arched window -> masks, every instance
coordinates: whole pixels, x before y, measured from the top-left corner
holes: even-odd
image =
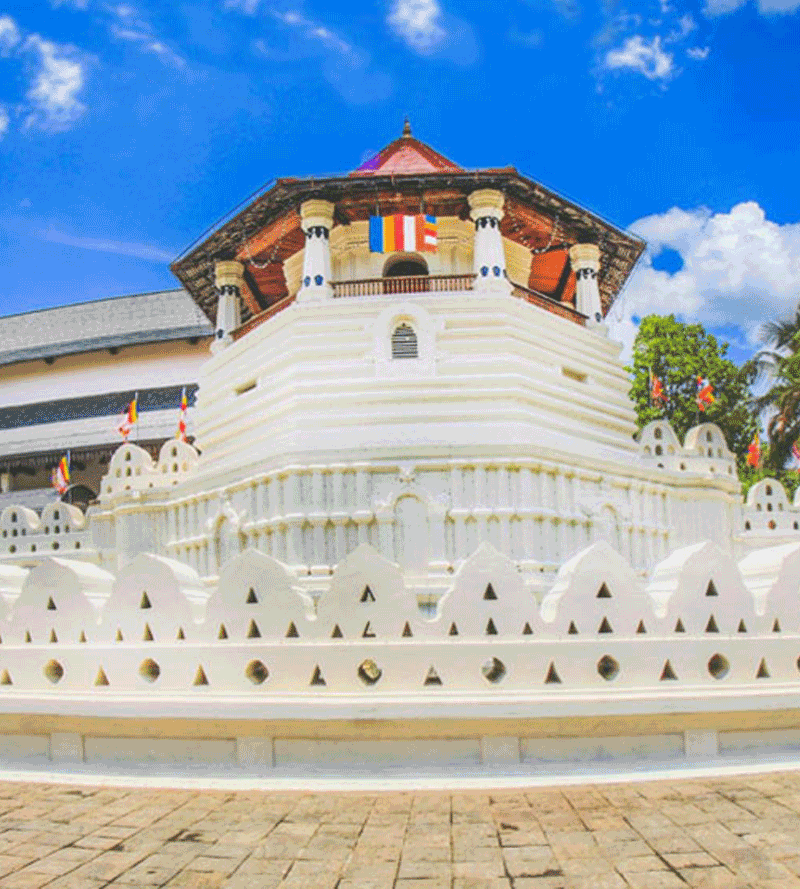
[[[392,334],[392,359],[413,358],[418,358],[418,346],[416,333],[412,327],[407,323],[403,322],[396,326]]]

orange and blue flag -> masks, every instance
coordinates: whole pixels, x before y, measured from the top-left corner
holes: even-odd
[[[438,224],[436,216],[417,214],[419,215],[392,215],[383,217],[375,216],[369,218],[369,252],[379,253],[404,252],[436,252],[438,245]]]

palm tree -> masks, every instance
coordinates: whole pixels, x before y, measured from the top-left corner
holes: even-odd
[[[752,398],[752,407],[756,413],[766,417],[769,446],[765,461],[772,470],[780,471],[792,455],[792,447],[800,435],[800,303],[792,319],[765,322],[761,329],[763,346],[756,355],[754,360],[760,371],[758,383],[767,387],[763,393]]]

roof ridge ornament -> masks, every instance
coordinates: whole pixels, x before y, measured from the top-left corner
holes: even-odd
[[[404,118],[404,122],[402,134],[403,138],[408,138],[412,136],[412,130],[409,118],[407,115]]]

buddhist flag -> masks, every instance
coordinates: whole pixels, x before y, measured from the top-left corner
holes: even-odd
[[[667,400],[663,384],[659,378],[653,375],[651,370],[651,400],[654,404],[659,401],[666,405]]]
[[[57,466],[52,473],[51,481],[53,486],[61,496],[68,490],[70,483],[70,454],[68,450],[66,455],[62,457]]]
[[[746,463],[754,468],[758,468],[761,464],[762,454],[758,432],[756,432],[752,441],[748,448],[748,454],[746,459]]]
[[[436,216],[418,214],[414,216],[404,215],[379,216],[369,217],[369,252],[381,253],[402,252],[436,252],[438,244],[438,225]]]
[[[138,420],[138,392],[136,392],[126,411],[122,416],[118,426],[118,431],[126,441],[132,429]]]
[[[703,412],[716,401],[713,392],[713,386],[705,379],[701,376],[697,376],[697,406],[699,411]]]
[[[178,429],[175,437],[185,442],[187,440],[186,431],[186,417],[188,406],[188,402],[185,387],[183,387],[180,405],[180,412],[179,416]]]
[[[800,472],[800,449],[796,441],[793,445],[791,450],[792,456],[795,462],[795,467],[799,474]]]

